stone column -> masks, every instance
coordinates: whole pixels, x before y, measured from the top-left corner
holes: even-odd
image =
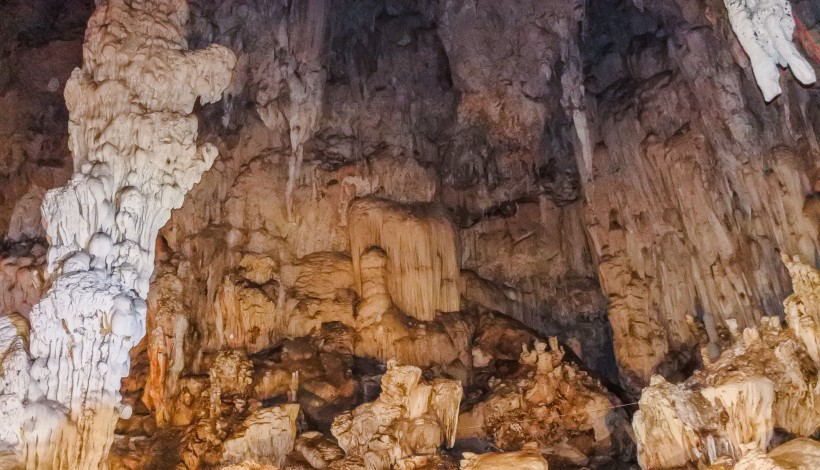
[[[211,144],[197,146],[197,118],[191,114],[197,98],[204,103],[217,101],[229,83],[236,58],[228,48],[214,45],[203,50],[188,51],[184,29],[189,13],[185,0],[110,0],[99,5],[89,21],[84,45],[82,69],[75,69],[64,91],[70,116],[69,129],[75,174],[66,186],[47,192],[42,208],[50,244],[47,271],[53,283],[44,298],[31,312],[30,352],[33,360],[22,437],[27,468],[60,469],[98,469],[108,455],[117,418],[130,416],[131,410],[120,404],[121,379],[129,373],[129,351],[145,334],[146,298],[154,265],[155,238],[173,210],[181,206],[184,196],[212,164],[218,153]]]

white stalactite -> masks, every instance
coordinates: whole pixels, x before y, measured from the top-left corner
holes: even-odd
[[[172,210],[181,206],[184,196],[213,162],[218,151],[211,145],[196,146],[197,120],[191,113],[196,100],[206,103],[217,101],[230,81],[236,58],[229,49],[219,46],[188,52],[183,25],[189,17],[185,0],[112,0],[99,6],[89,21],[83,50],[84,66],[74,71],[64,90],[70,115],[69,130],[75,173],[68,185],[48,192],[42,204],[50,245],[47,270],[54,281],[43,300],[31,312],[30,352],[33,360],[22,438],[27,468],[62,469],[98,469],[112,444],[114,427],[119,416],[130,417],[130,409],[120,404],[120,380],[129,373],[129,351],[145,334],[146,297],[154,263],[154,244],[159,229],[166,223]]]
[[[781,93],[778,67],[789,67],[796,78],[805,85],[813,84],[816,80],[816,75],[811,65],[799,52],[791,40],[796,27],[789,0],[725,0],[731,25],[740,43],[749,57],[755,78],[767,102],[772,100]]]

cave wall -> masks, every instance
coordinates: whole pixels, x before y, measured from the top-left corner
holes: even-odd
[[[721,346],[723,322],[730,317],[751,325],[763,312],[776,313],[790,286],[777,252],[796,253],[811,261],[816,257],[817,88],[798,85],[785,74],[783,96],[765,105],[720,1],[598,2],[593,7],[559,2],[476,3],[449,1],[299,1],[224,1],[193,1],[188,40],[194,49],[215,41],[238,52],[237,72],[222,102],[199,107],[200,140],[218,146],[220,157],[160,234],[152,312],[176,298],[190,327],[183,368],[193,372],[206,371],[212,356],[226,345],[261,348],[277,340],[243,333],[266,325],[265,316],[307,304],[280,275],[316,253],[349,254],[347,207],[355,197],[373,196],[402,203],[434,202],[447,210],[457,229],[462,295],[466,300],[510,315],[545,334],[558,334],[590,367],[615,380],[613,341],[623,383],[637,388],[656,370],[672,376],[698,362],[697,348]],[[2,119],[4,191],[0,219],[4,235],[3,308],[26,314],[44,281],[36,266],[45,261],[37,213],[44,190],[64,183],[70,175],[61,89],[72,67],[79,64],[82,27],[92,8],[88,3],[6,3],[2,61],[13,65],[0,71],[0,97],[6,104]],[[794,1],[795,13],[810,31],[817,32],[820,14],[811,1]],[[248,318],[232,327],[240,337],[224,336],[227,311],[240,311]],[[246,299],[227,307],[226,298],[238,292]],[[580,122],[587,122],[588,134],[576,132]],[[149,315],[149,331],[162,319]]]
[[[657,370],[669,375],[687,360],[681,352],[706,339],[713,356],[722,342],[720,332],[727,319],[735,319],[741,327],[755,325],[763,313],[776,314],[790,287],[779,253],[797,254],[811,264],[817,261],[816,185],[818,158],[815,111],[818,97],[816,87],[805,88],[784,73],[784,94],[771,104],[764,104],[743,52],[723,18],[720,2],[647,3],[643,14],[636,15],[630,6],[608,1],[589,11],[584,52],[588,66],[586,99],[595,134],[594,175],[584,189],[584,222],[597,263],[600,282],[609,299],[609,312],[622,379],[639,387]],[[796,17],[816,29],[819,11],[809,2],[794,2]],[[708,338],[698,339],[698,330],[704,328]]]

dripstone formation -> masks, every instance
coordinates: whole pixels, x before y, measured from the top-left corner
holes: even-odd
[[[598,1],[324,0],[9,0],[0,5],[0,391],[0,467],[50,469],[410,470],[467,469],[787,469],[820,467],[818,373],[820,366],[820,87],[820,11],[812,0],[602,0]]]

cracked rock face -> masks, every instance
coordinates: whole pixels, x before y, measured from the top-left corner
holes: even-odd
[[[0,468],[17,459],[32,468],[436,469],[672,467],[690,465],[722,469],[811,467],[812,439],[817,424],[814,399],[820,354],[817,265],[820,212],[820,93],[815,82],[820,62],[820,14],[812,0],[639,0],[469,2],[449,0],[107,0],[8,0],[0,6],[0,412]]]

